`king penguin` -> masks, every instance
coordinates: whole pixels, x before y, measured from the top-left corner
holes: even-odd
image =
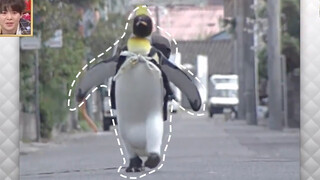
[[[163,109],[165,90],[162,77],[162,72],[166,75],[169,81],[173,82],[187,97],[193,110],[198,111],[201,106],[201,100],[200,95],[194,82],[188,75],[173,64],[159,51],[155,50],[152,46],[150,38],[152,31],[152,19],[144,13],[138,12],[133,21],[133,35],[129,39],[127,43],[127,51],[122,51],[119,56],[115,56],[94,66],[86,74],[81,80],[78,86],[77,97],[78,101],[82,101],[89,90],[93,87],[104,83],[107,78],[112,77],[115,82],[115,99],[117,107],[117,115],[119,134],[122,138],[129,160],[129,165],[126,169],[126,172],[139,172],[143,170],[143,163],[141,157],[147,157],[144,166],[151,169],[157,167],[161,160],[161,149],[164,125],[163,118]],[[119,60],[123,61],[119,64]]]
[[[116,89],[115,93],[118,115],[118,127],[127,152],[130,159],[129,166],[126,170],[126,172],[138,172],[142,170],[142,161],[140,157],[144,156],[148,157],[144,165],[149,168],[155,168],[160,162],[161,147],[163,134],[163,115],[162,111],[164,91],[163,82],[160,69],[149,60],[160,61],[156,54],[152,57],[148,57],[152,47],[149,39],[148,38],[152,31],[152,21],[150,17],[146,15],[137,15],[133,21],[133,35],[128,41],[127,45],[128,51],[120,54],[127,57],[115,76],[114,79],[116,82],[115,89]]]

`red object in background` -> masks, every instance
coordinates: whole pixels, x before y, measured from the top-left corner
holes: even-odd
[[[31,21],[31,15],[28,13],[24,13],[22,17],[22,18],[26,20]]]
[[[32,11],[31,10],[31,0],[25,0],[26,7],[25,11],[28,12]]]
[[[33,0],[25,0],[26,8],[23,14],[22,18],[26,20],[31,21],[31,1]]]

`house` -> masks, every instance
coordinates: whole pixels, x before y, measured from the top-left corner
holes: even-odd
[[[208,40],[177,41],[178,50],[181,54],[181,58],[182,64],[191,64],[196,65],[196,61],[197,55],[204,55],[208,57],[208,75],[215,74],[231,74],[235,73],[235,64],[233,50],[234,52],[233,40],[230,34],[224,31],[210,37]],[[176,51],[176,47],[173,43],[172,50],[173,54]]]
[[[177,40],[201,40],[205,39],[210,36],[217,33],[221,31],[220,24],[220,19],[222,19],[224,15],[223,6],[219,5],[211,5],[206,7],[190,6],[177,6],[165,7],[159,8],[159,26],[164,29],[168,32]]]

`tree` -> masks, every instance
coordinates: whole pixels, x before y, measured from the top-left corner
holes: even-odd
[[[286,63],[287,69],[287,73],[291,72],[295,69],[300,67],[300,0],[282,0],[281,7],[282,16],[281,17],[281,22],[282,26],[281,33],[282,38],[281,40],[282,52],[285,56],[287,61]],[[261,36],[262,38],[262,45],[258,51],[259,65],[259,76],[267,79],[267,58],[266,47],[265,45],[267,42],[266,34],[265,33]],[[258,3],[262,4],[258,10],[258,19],[263,19],[267,18],[266,4],[266,0],[262,0]]]
[[[282,37],[282,53],[286,56],[287,64],[287,71],[290,72],[297,68],[300,68],[300,1],[298,0],[282,0],[282,18],[281,18],[283,26]]]
[[[109,14],[109,21],[99,21],[97,25],[93,30],[91,36],[87,37],[82,36],[79,30],[80,24],[82,20],[81,7],[90,8],[97,10],[104,5],[104,0],[43,0],[34,2],[34,26],[35,34],[41,32],[42,43],[46,41],[53,36],[54,32],[58,29],[62,29],[63,33],[63,48],[51,48],[44,46],[39,50],[40,88],[40,108],[41,130],[41,136],[45,138],[50,138],[53,127],[61,125],[65,122],[68,111],[67,105],[68,91],[76,75],[87,61],[86,56],[86,51],[90,50],[90,53],[95,56],[106,50],[109,46],[113,45],[114,41],[123,34],[126,18],[118,14]],[[21,99],[22,111],[30,113],[34,111],[34,72],[34,62],[35,56],[33,51],[21,51],[21,62],[20,66],[21,72],[21,89],[23,89],[20,94]],[[74,96],[74,90],[71,96]],[[110,56],[109,54],[103,58]]]

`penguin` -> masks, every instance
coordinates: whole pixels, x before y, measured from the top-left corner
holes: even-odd
[[[77,97],[78,101],[82,101],[88,91],[93,87],[100,85],[107,79],[112,77],[115,82],[115,102],[117,106],[117,115],[119,134],[122,139],[128,156],[130,160],[125,172],[139,172],[143,170],[143,163],[141,157],[147,157],[144,166],[152,169],[158,166],[160,162],[164,123],[163,120],[163,108],[165,91],[163,77],[172,82],[186,95],[193,110],[198,111],[201,106],[201,98],[196,86],[192,79],[184,72],[168,60],[164,53],[153,47],[150,36],[152,32],[152,21],[150,17],[144,14],[138,14],[133,21],[133,36],[128,39],[127,46],[127,51],[122,51],[120,54],[98,64],[91,68],[80,81],[78,86]]]
[[[163,86],[160,69],[149,60],[154,60],[159,61],[159,57],[155,54],[147,59],[152,47],[150,41],[146,38],[152,33],[152,23],[151,18],[145,15],[139,15],[134,18],[133,25],[133,37],[129,38],[127,45],[128,50],[121,53],[122,56],[126,56],[125,60],[122,64],[114,78],[116,82],[115,87],[115,97],[117,106],[119,135],[121,135],[124,145],[130,159],[129,166],[126,170],[126,172],[140,172],[142,169],[142,161],[140,157],[146,156],[148,157],[144,165],[149,168],[154,168],[159,165],[163,132],[163,115],[161,110],[163,102]]]

